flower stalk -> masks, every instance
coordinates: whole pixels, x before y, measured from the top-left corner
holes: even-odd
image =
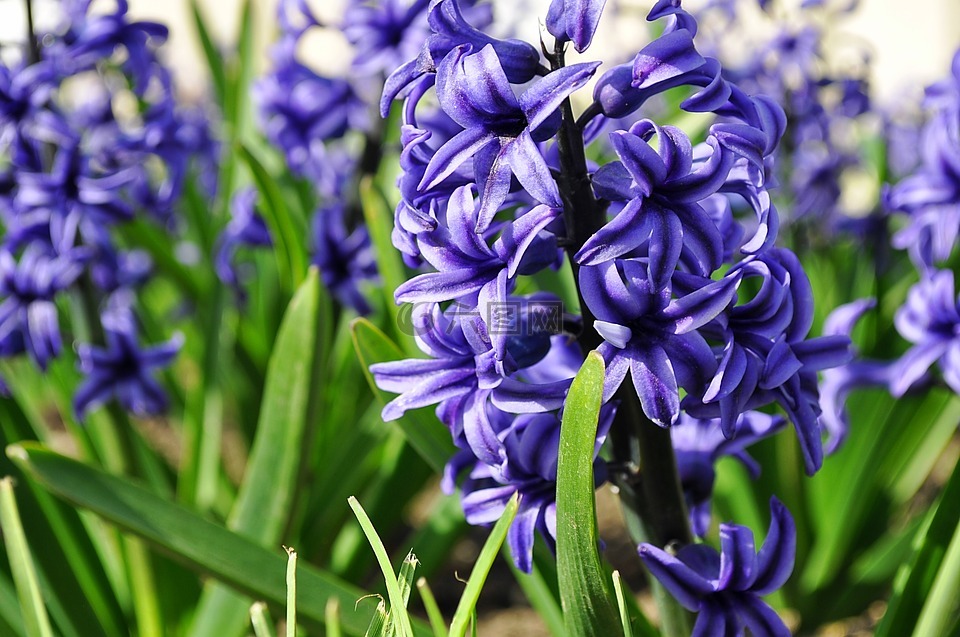
[[[624,383],[617,391],[618,409],[610,432],[614,462],[626,470],[613,472],[612,478],[618,489],[629,532],[635,543],[649,542],[661,546],[682,546],[692,542],[692,534],[669,430],[655,425],[645,416],[636,393],[630,385]],[[564,247],[577,281],[579,267],[575,257],[589,237],[606,225],[605,207],[595,197],[588,174],[582,134],[568,97],[560,106],[562,120],[558,140],[561,174],[558,180],[568,237]],[[665,636],[689,635],[689,614],[652,578]],[[578,283],[577,288],[583,320],[578,342],[584,355],[601,345],[601,337],[592,327],[594,320]],[[548,59],[553,70],[564,67],[565,45],[558,41]]]

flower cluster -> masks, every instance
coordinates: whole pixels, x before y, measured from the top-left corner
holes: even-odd
[[[675,427],[674,445],[698,533],[708,527],[714,460],[729,453],[752,465],[742,448],[782,427],[786,421],[754,411],[773,402],[781,406],[798,432],[807,472],[816,472],[823,459],[817,372],[847,361],[849,340],[843,335],[811,338],[813,294],[794,253],[774,245],[779,222],[770,194],[770,167],[787,123],[782,109],[770,98],[750,95],[723,75],[718,60],[702,55],[693,44],[698,22],[674,0],[657,1],[647,19],[666,21],[661,35],[639,51],[631,63],[615,67],[597,77],[591,105],[575,120],[568,98],[597,74],[599,62],[564,64],[564,43],[587,51],[604,2],[554,0],[544,23],[557,42],[551,55],[524,41],[495,39],[470,23],[456,0],[433,1],[427,18],[431,31],[417,57],[397,69],[385,83],[383,114],[394,98],[402,98],[400,197],[393,238],[409,265],[423,270],[396,290],[397,302],[412,303],[416,342],[427,357],[374,365],[371,370],[379,387],[400,394],[382,410],[385,421],[401,417],[405,411],[434,404],[460,451],[448,465],[445,486],[451,490],[463,473],[462,502],[470,522],[492,522],[515,491],[524,495],[509,540],[517,565],[528,570],[535,528],[551,542],[555,535],[554,498],[559,417],[567,391],[588,349],[597,347],[607,368],[598,450],[610,428],[634,426],[618,422],[617,405],[636,400],[647,420],[638,427]],[[682,109],[715,116],[701,141],[646,116],[647,100],[682,85],[688,91]],[[567,257],[573,266],[581,309],[579,316],[547,292],[529,293],[545,270],[558,269]],[[741,590],[765,593],[782,583],[780,564],[793,559],[787,542],[766,551],[778,576]],[[584,161],[584,145],[603,144],[616,159],[598,166]],[[608,473],[597,459],[597,476]]]
[[[63,25],[29,43],[21,60],[0,67],[0,141],[6,161],[0,171],[0,215],[5,231],[0,251],[0,349],[5,357],[25,353],[43,370],[61,352],[63,345],[56,299],[74,289],[90,307],[90,316],[97,317],[101,300],[114,296],[113,306],[147,278],[151,265],[144,252],[122,248],[114,238],[113,228],[143,214],[167,228],[176,226],[176,209],[192,159],[209,160],[215,147],[202,112],[176,104],[170,73],[160,62],[156,48],[168,35],[164,25],[130,20],[125,0],[119,0],[113,13],[93,13],[88,0],[62,2]],[[75,399],[78,415],[118,383],[122,403],[140,413],[162,408],[161,389],[131,367],[115,366],[110,374],[84,363],[81,370],[90,375]],[[120,332],[132,339],[132,327],[117,331],[116,322],[105,318],[102,327],[112,349]],[[95,335],[102,326],[87,326]],[[83,92],[71,89],[82,84]]]

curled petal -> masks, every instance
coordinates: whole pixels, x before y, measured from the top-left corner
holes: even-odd
[[[793,571],[796,548],[796,528],[792,517],[787,508],[774,496],[770,501],[771,521],[766,538],[757,556],[757,566],[756,575],[751,590],[760,595],[769,594],[783,586]]]
[[[639,548],[639,555],[648,569],[667,590],[687,609],[691,611],[700,610],[703,598],[714,593],[714,588],[710,582],[679,559],[648,543],[642,543]]]
[[[696,51],[691,32],[685,29],[681,29],[661,36],[642,49],[635,58],[633,68],[633,86],[638,89],[647,88],[685,73],[696,69],[705,63],[705,59]]]

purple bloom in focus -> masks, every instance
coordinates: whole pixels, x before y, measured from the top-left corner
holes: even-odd
[[[540,232],[558,216],[559,210],[541,205],[521,215],[513,222],[504,224],[499,238],[490,247],[484,237],[476,234],[477,216],[476,203],[473,198],[472,188],[466,186],[457,189],[447,204],[446,225],[418,235],[418,244],[423,258],[437,269],[436,273],[421,274],[398,287],[395,295],[398,302],[444,301],[457,299],[476,302],[478,293],[481,304],[504,301],[515,276],[532,272],[524,268],[526,257],[530,256],[534,265],[533,272],[541,269],[543,264],[556,260],[556,240],[549,232],[539,237]]]
[[[927,372],[934,363],[939,363],[945,382],[956,392],[960,393],[960,300],[955,292],[953,271],[941,270],[933,273],[910,289],[905,304],[895,313],[894,322],[902,337],[915,344],[895,364],[890,376],[890,392],[896,397],[900,397]]]
[[[159,414],[166,409],[167,399],[163,389],[153,376],[153,371],[169,365],[181,348],[183,341],[183,336],[178,334],[166,342],[149,348],[141,348],[138,342],[135,321],[130,308],[122,301],[118,303],[114,297],[110,308],[101,316],[106,338],[106,348],[83,344],[78,347],[79,367],[85,376],[74,397],[74,408],[78,418],[82,420],[89,409],[104,402],[114,395],[124,408],[138,416]]]
[[[519,492],[521,496],[518,513],[507,534],[507,543],[518,569],[531,573],[535,532],[539,531],[553,551],[556,540],[556,478],[560,432],[560,418],[556,413],[524,414],[514,417],[491,408],[490,420],[496,420],[496,443],[490,456],[483,457],[475,463],[462,487],[462,506],[468,523],[479,525],[492,524],[498,520],[513,494]],[[594,454],[594,471],[595,487],[606,480],[605,463],[597,455],[611,425],[615,411],[612,405],[605,405],[601,411]]]
[[[592,41],[595,32],[606,0],[552,0],[546,17],[546,28],[559,42],[572,41],[576,50],[581,53],[587,49]]]
[[[481,192],[481,201],[476,229],[481,232],[488,227],[508,194],[512,174],[534,199],[555,208],[561,207],[559,191],[536,142],[554,134],[559,126],[558,108],[563,100],[589,80],[599,63],[578,64],[554,71],[530,86],[519,98],[515,95],[493,46],[489,44],[475,54],[469,45],[457,47],[438,65],[436,82],[437,98],[444,111],[465,129],[443,145],[429,162],[419,186],[420,190],[428,190],[442,181],[466,161],[472,157]]]
[[[718,281],[700,281],[693,291],[673,299],[652,287],[646,265],[638,260],[617,260],[580,268],[579,285],[585,300],[596,319],[594,326],[605,341],[598,349],[606,361],[605,398],[611,397],[622,382],[629,370],[644,412],[650,420],[661,426],[672,425],[679,416],[680,404],[679,388],[683,387],[688,393],[697,394],[704,392],[706,383],[716,370],[715,355],[698,329],[720,315],[734,299],[741,275],[735,273]]]
[[[715,136],[707,137],[712,152],[706,160],[693,165],[693,148],[683,131],[671,126],[660,127],[649,120],[640,120],[628,131],[611,132],[610,140],[621,161],[606,164],[595,174],[593,182],[598,195],[606,199],[627,202],[610,223],[587,239],[575,259],[582,265],[594,265],[623,255],[645,245],[649,264],[650,284],[656,292],[666,287],[682,256],[694,272],[706,276],[720,266],[723,248],[720,232],[698,202],[716,193],[726,180],[735,156],[723,149]],[[659,142],[659,152],[654,150],[647,142],[655,133]]]
[[[703,544],[693,544],[683,547],[675,556],[650,544],[640,544],[639,553],[648,569],[673,596],[687,609],[698,613],[691,637],[715,635],[743,637],[745,627],[756,637],[789,637],[791,633],[773,609],[761,600],[761,596],[774,592],[786,582],[793,570],[796,550],[796,529],[791,515],[779,500],[771,498],[771,523],[765,540],[758,553],[755,548],[753,533],[749,528],[733,524],[721,524],[720,529],[721,552]]]
[[[502,71],[510,82],[521,84],[533,78],[540,67],[540,58],[536,48],[526,42],[518,40],[500,40],[487,35],[470,24],[464,15],[458,0],[435,0],[429,10],[428,21],[432,33],[426,40],[418,56],[401,65],[387,79],[380,102],[380,112],[383,117],[387,116],[391,103],[406,89],[421,79],[429,85],[433,79],[428,75],[436,72],[440,62],[458,46],[468,46],[478,51],[489,45],[494,48],[502,66]]]
[[[732,440],[724,436],[718,419],[696,419],[684,414],[670,430],[681,482],[689,512],[693,532],[703,538],[708,531],[711,517],[711,499],[716,476],[715,465],[722,456],[731,456],[740,461],[755,480],[760,474],[760,465],[748,455],[745,448],[783,429],[787,423],[784,418],[749,410],[741,415],[736,427],[738,435]]]

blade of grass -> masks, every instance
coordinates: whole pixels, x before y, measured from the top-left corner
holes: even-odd
[[[924,605],[924,600],[928,599],[937,572],[960,524],[960,464],[958,464],[939,498],[937,506],[928,513],[928,522],[921,527],[916,536],[914,553],[909,563],[903,566],[895,579],[893,593],[886,612],[875,633],[875,637],[896,637],[913,634]]]
[[[265,601],[277,608],[283,608],[286,600],[284,573],[287,561],[276,553],[177,504],[154,494],[130,481],[101,471],[50,451],[37,444],[25,442],[7,447],[7,454],[23,471],[54,494],[81,508],[88,509],[113,524],[148,541],[196,571],[219,580],[243,593]],[[342,605],[352,604],[366,593],[310,565],[301,565],[298,570],[299,618],[314,625],[321,625],[325,617],[325,605],[330,598],[337,597]],[[344,630],[351,635],[362,635],[368,623],[355,615],[345,614],[343,624]],[[431,633],[426,623],[414,621],[416,637]]]
[[[297,595],[296,582],[297,554],[296,550],[291,547],[284,547],[288,556],[286,575],[286,637],[296,637],[296,632],[297,612],[296,607]]]
[[[336,598],[332,598],[327,602],[325,609],[326,637],[342,637],[340,626],[340,607],[339,602]]]
[[[377,607],[365,634],[365,637],[384,637],[387,620],[387,612],[385,603],[383,599],[379,598]]]
[[[408,606],[410,593],[413,587],[413,580],[416,568],[419,563],[416,556],[411,549],[408,553],[402,564],[398,578],[398,583],[403,604],[405,610]],[[387,636],[400,636],[399,623],[393,620],[393,615],[391,612],[391,617],[387,629]]]
[[[388,555],[372,523],[360,504],[352,495],[348,501],[375,554],[384,577],[390,603],[389,618],[389,625],[395,626],[394,633],[402,637],[409,637],[413,635],[412,628],[398,580],[392,566]]]
[[[306,247],[303,239],[307,234],[305,227],[301,227],[291,213],[275,180],[267,171],[252,149],[247,144],[239,143],[238,148],[240,156],[245,162],[250,170],[263,202],[264,217],[275,245],[274,250],[282,285],[289,290],[295,290],[303,280],[307,269]]]
[[[960,604],[960,528],[959,526],[950,543],[944,558],[922,610],[915,629],[912,637],[922,637],[947,634],[952,621]]]
[[[612,577],[614,589],[616,596],[621,623],[623,629],[624,637],[633,637],[631,622],[629,611],[626,605],[625,599],[624,586],[619,571],[614,570]]]
[[[275,637],[275,635],[267,606],[264,602],[256,602],[250,606],[250,615],[251,623],[254,629],[255,637]]]
[[[206,23],[202,16],[197,0],[191,0],[190,5],[194,26],[197,32],[211,76],[215,95],[220,105],[224,106],[226,91],[226,74],[223,64],[223,56],[214,43],[207,28]]]
[[[399,251],[394,247],[391,236],[394,214],[382,193],[376,187],[372,179],[367,177],[360,182],[360,199],[364,217],[374,251],[375,258],[382,281],[382,289],[387,310],[390,320],[390,330],[398,340],[406,341],[405,346],[409,353],[415,353],[410,350],[412,338],[403,339],[403,335],[398,330],[399,309],[394,299],[394,292],[408,277],[408,271],[402,260]]]
[[[0,479],[0,526],[2,526],[4,540],[19,600],[26,632],[29,637],[53,637],[53,633],[40,590],[37,576],[30,551],[21,522],[11,478],[7,477]]]
[[[441,612],[427,581],[424,577],[420,577],[417,582],[417,587],[435,637],[446,637],[447,633],[447,628]]]
[[[573,382],[566,400],[562,418],[557,473],[557,561],[561,600],[567,632],[570,636],[615,635],[620,634],[619,619],[606,583],[606,578],[599,561],[593,465],[596,437],[605,371],[602,356],[591,351]]]
[[[519,494],[515,494],[509,501],[503,513],[491,532],[480,553],[475,563],[465,589],[462,594],[451,623],[449,637],[464,637],[468,624],[475,615],[475,608],[484,584],[498,552],[499,552],[519,508]]]

